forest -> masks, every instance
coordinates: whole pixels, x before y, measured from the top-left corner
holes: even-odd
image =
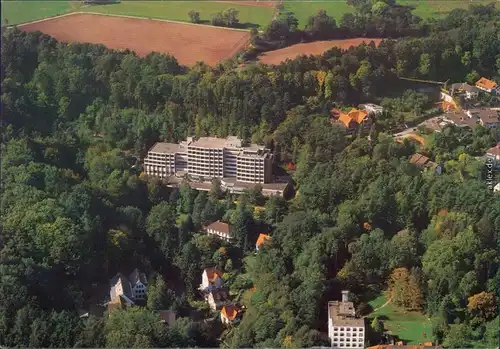
[[[1,66],[2,108],[0,254],[0,345],[8,347],[305,347],[326,345],[327,301],[340,299],[340,291],[347,288],[361,316],[370,312],[368,301],[377,291],[388,289],[402,308],[421,311],[431,320],[434,339],[447,348],[498,347],[498,330],[500,198],[487,188],[486,168],[480,156],[500,139],[500,131],[476,126],[472,132],[451,126],[430,136],[423,151],[444,165],[442,176],[420,171],[406,159],[417,150],[413,142],[396,143],[387,132],[400,116],[397,107],[375,123],[368,138],[347,138],[341,128],[329,122],[330,107],[384,101],[384,105],[422,103],[398,78],[405,77],[458,82],[485,76],[498,81],[500,74],[500,12],[493,6],[479,6],[456,11],[430,25],[428,35],[384,40],[379,47],[369,44],[342,51],[335,48],[318,57],[301,57],[273,67],[255,63],[241,67],[236,58],[212,68],[202,63],[189,69],[178,64],[175,57],[153,53],[141,59],[131,52],[116,52],[99,45],[62,43],[44,34],[8,30],[2,33]],[[184,185],[175,190],[141,174],[141,159],[156,141],[178,142],[188,136],[236,136],[271,147],[279,164],[293,162],[296,197],[288,201],[274,196],[265,200],[257,189],[235,198],[214,188],[209,192],[198,192]],[[127,272],[137,267],[145,271],[149,279],[148,304],[100,317],[79,318],[77,311],[93,300],[95,285],[106,284],[118,271]],[[203,321],[211,316],[196,291],[204,267],[219,267],[233,295],[239,293],[246,308],[241,323],[225,332],[217,321]],[[232,223],[236,238],[232,245],[200,233],[202,226],[220,218]],[[173,309],[179,319],[169,328],[159,322],[158,310]],[[273,240],[255,254],[255,238],[259,232],[269,233]],[[380,328],[368,324],[367,344],[378,344]]]

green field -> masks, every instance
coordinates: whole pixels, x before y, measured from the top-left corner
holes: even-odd
[[[214,13],[226,10],[229,8],[236,8],[239,12],[239,19],[242,26],[246,28],[255,27],[263,27],[270,22],[273,14],[273,9],[253,6],[249,6],[230,4],[226,4],[218,2],[198,1],[149,2],[148,1],[140,1],[136,2],[123,2],[118,4],[106,5],[95,5],[84,8],[83,11],[98,12],[100,13],[125,15],[181,21],[189,21],[188,11],[194,10],[199,12],[201,21],[208,23]]]
[[[416,344],[433,341],[431,324],[427,317],[420,313],[416,312],[406,312],[400,309],[391,303],[368,315],[370,321],[376,316],[383,321],[385,329],[391,331],[392,334],[397,336],[407,344]],[[369,302],[373,309],[380,307],[385,303],[387,299],[385,295],[382,295]]]
[[[22,23],[66,13],[77,10],[81,7],[81,3],[77,2],[61,1],[1,1],[1,25],[7,24],[10,25]]]
[[[1,23],[10,25],[22,23],[79,10],[111,14],[116,14],[181,21],[189,21],[187,13],[192,10],[200,11],[200,16],[203,23],[208,23],[212,14],[225,10],[230,7],[236,8],[240,13],[240,21],[244,28],[258,27],[262,29],[270,22],[273,14],[273,8],[228,4],[211,1],[127,1],[117,4],[84,6],[78,1],[34,1],[1,1]],[[309,17],[324,8],[329,15],[339,21],[343,14],[354,11],[352,7],[342,0],[319,1],[285,0],[285,10],[293,12],[299,20],[299,27],[304,28]],[[429,18],[444,15],[455,8],[468,8],[470,4],[486,4],[492,2],[488,0],[476,0],[472,1],[462,0],[430,0],[426,1],[408,0],[397,0],[401,4],[415,6],[414,13],[423,18]]]
[[[331,1],[319,2],[297,1],[285,1],[285,11],[289,11],[294,13],[297,18],[299,22],[299,28],[304,28],[307,23],[308,18],[316,13],[320,10],[325,9],[328,15],[334,17],[337,23],[345,13],[348,13],[353,11],[352,7],[348,5],[346,1]]]
[[[397,0],[397,3],[404,5],[416,7],[412,13],[424,19],[429,18],[434,18],[439,17],[445,15],[450,12],[454,9],[459,8],[467,9],[471,5],[485,5],[489,3],[494,2],[498,7],[498,2],[493,1],[489,0],[485,1],[481,0],[468,1],[448,0],[421,1],[409,0]]]

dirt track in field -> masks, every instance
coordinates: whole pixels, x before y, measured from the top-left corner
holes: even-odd
[[[336,47],[343,49],[347,49],[351,46],[357,46],[363,43],[363,42],[368,43],[373,40],[377,46],[383,39],[372,38],[374,39],[364,38],[354,38],[352,39],[333,40],[325,41],[319,41],[308,43],[302,43],[294,45],[281,49],[263,53],[259,58],[262,63],[269,64],[279,64],[287,59],[293,59],[301,55],[319,55],[331,48]]]
[[[217,2],[219,2],[232,4],[250,6],[260,7],[269,8],[275,8],[278,2],[276,1],[269,1],[265,0],[257,1],[239,1],[221,0]]]
[[[102,44],[112,49],[129,49],[134,51],[140,56],[145,56],[153,51],[172,54],[183,65],[190,66],[201,60],[213,66],[218,62],[232,56],[248,42],[249,32],[216,28],[209,26],[175,23],[164,21],[91,14],[76,13],[70,15],[18,26],[19,29],[26,31],[40,31],[64,42],[78,42]]]

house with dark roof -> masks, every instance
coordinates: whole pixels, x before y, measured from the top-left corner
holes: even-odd
[[[470,85],[466,83],[456,83],[452,84],[450,89],[450,93],[453,97],[454,94],[462,94],[464,95],[466,99],[473,99],[477,98],[479,94],[479,90],[477,87]]]
[[[159,313],[161,323],[162,323],[168,326],[172,326],[175,325],[176,321],[176,315],[175,311],[167,310],[160,310]]]
[[[221,321],[224,324],[228,325],[236,323],[240,321],[241,313],[242,315],[242,310],[239,306],[235,305],[226,305],[222,307],[220,315]]]
[[[206,231],[208,235],[216,236],[217,237],[227,241],[230,241],[232,237],[232,232],[231,227],[229,224],[222,222],[218,220],[218,221],[212,223],[205,228]]]
[[[229,297],[228,292],[226,288],[222,287],[222,288],[215,289],[208,292],[204,293],[204,297],[207,302],[212,310],[215,311],[220,309],[229,301]]]
[[[441,166],[430,160],[429,158],[422,154],[418,153],[416,153],[411,156],[409,160],[409,163],[414,165],[421,169],[426,170],[431,170],[440,175],[442,173],[442,169]]]
[[[117,273],[110,281],[110,303],[125,305],[134,305],[136,301],[144,300],[147,295],[147,279],[145,274],[136,269],[127,277],[121,273]]]

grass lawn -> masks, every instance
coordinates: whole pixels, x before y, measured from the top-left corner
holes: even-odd
[[[429,18],[433,18],[439,17],[445,15],[454,9],[459,8],[467,9],[471,5],[485,5],[495,1],[489,1],[479,0],[469,1],[447,0],[434,0],[426,1],[404,0],[397,0],[397,3],[404,5],[417,7],[412,13],[424,19]],[[498,7],[498,2],[494,2],[497,4],[496,6]]]
[[[172,1],[166,2],[146,1],[123,2],[118,4],[102,5],[94,5],[81,9],[84,11],[135,16],[149,18],[153,18],[180,21],[189,21],[188,11],[194,10],[199,12],[202,23],[208,23],[214,13],[226,10],[229,8],[236,8],[239,12],[239,20],[243,28],[250,28],[252,27],[261,28],[267,25],[271,20],[273,13],[273,9],[253,6],[248,6],[232,4],[226,4],[218,2],[198,1]]]
[[[61,1],[1,1],[1,25],[12,25],[32,21],[43,18],[50,17],[78,10],[81,6],[81,3],[77,2]]]
[[[397,336],[406,343],[411,344],[417,344],[429,341],[433,341],[431,324],[425,315],[417,312],[406,312],[390,303],[384,307],[368,315],[370,321],[376,316],[383,321],[385,330],[390,330],[392,334]],[[375,309],[383,305],[387,299],[385,295],[381,295],[368,303]]]
[[[320,10],[325,10],[329,16],[334,17],[337,22],[340,21],[341,17],[346,13],[353,12],[353,7],[349,6],[346,1],[329,1],[321,2],[313,1],[315,2],[303,1],[295,1],[285,1],[285,11],[289,11],[294,13],[297,18],[299,22],[299,28],[303,29],[307,23],[308,18],[316,13]]]

